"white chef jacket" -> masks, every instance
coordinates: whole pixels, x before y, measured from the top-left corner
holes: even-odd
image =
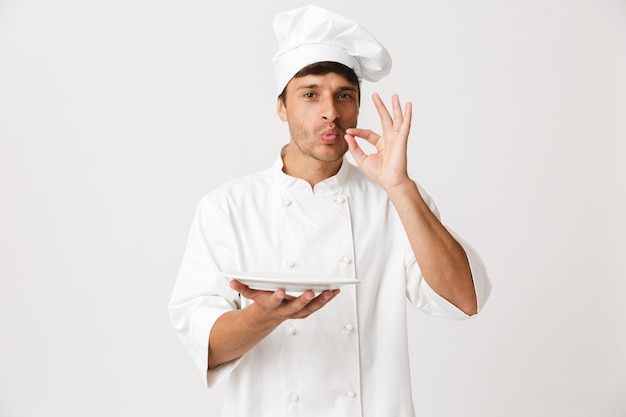
[[[228,182],[201,200],[192,225],[186,250],[169,305],[173,326],[211,388],[227,378],[228,386],[221,416],[269,416],[414,417],[409,369],[406,299],[429,315],[465,320],[468,316],[433,291],[423,279],[398,215],[383,190],[345,159],[338,173],[312,188],[306,181],[286,175],[282,170],[282,159],[278,158],[273,167],[250,176]],[[222,313],[247,306],[251,302],[232,290],[220,271],[287,272],[304,272],[322,277],[357,278],[360,283],[343,287],[339,295],[323,308],[305,319],[285,321],[241,358],[207,371],[208,339],[213,324]],[[483,264],[475,251],[455,235],[465,250],[471,267],[479,308],[485,303],[491,287]],[[437,210],[431,198],[419,189],[431,209],[438,216]]]

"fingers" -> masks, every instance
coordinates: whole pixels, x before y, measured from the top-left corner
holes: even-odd
[[[397,94],[392,95],[392,104],[394,116],[394,126],[397,127],[402,124],[403,120],[403,114],[399,98]]]
[[[247,298],[253,298],[255,294],[257,291],[251,289],[247,286],[234,279],[233,278],[230,282],[230,287],[242,295]]]
[[[402,125],[401,125],[400,129],[404,131],[407,135],[410,130],[411,123],[412,117],[412,103],[408,101],[405,105],[405,107]]]
[[[333,299],[340,291],[340,289],[323,291],[316,297],[314,291],[308,290],[296,297],[292,297],[287,295],[284,290],[280,289],[273,292],[271,291],[254,290],[236,280],[231,280],[230,286],[244,297],[251,299],[261,306],[268,316],[280,317],[282,319],[291,319],[304,318],[323,307],[326,303]]]
[[[391,116],[384,103],[377,92],[372,95],[372,99],[380,119],[383,130],[383,132],[393,127],[393,119]]]
[[[392,95],[392,104],[393,118],[384,103],[378,94],[374,93],[372,98],[380,118],[384,137],[391,131],[399,131],[407,135],[409,131],[412,117],[412,102],[407,102],[403,111],[398,94]],[[376,147],[376,145],[382,136],[370,130],[357,128],[347,128],[345,137],[351,150],[356,150],[358,147],[353,139],[355,137],[363,138]]]
[[[366,140],[373,145],[376,145],[376,142],[380,139],[380,135],[372,131],[367,129],[353,128],[346,129],[346,134],[354,137],[358,137],[362,138]]]
[[[261,296],[265,295],[267,299],[265,301],[266,306],[270,309],[274,309],[281,305],[281,304],[287,297],[287,296],[284,290],[280,289],[273,292],[269,291],[258,290],[252,289],[236,280],[230,280],[230,287],[236,291],[244,297],[250,299],[255,300]]]
[[[379,115],[383,129],[383,134],[390,129],[397,130],[404,129],[406,132],[410,126],[412,115],[412,103],[408,101],[405,105],[404,113],[399,98],[397,94],[392,95],[392,104],[393,118],[384,103],[378,94],[374,92],[372,99]]]
[[[363,151],[356,141],[355,137],[364,138],[375,147],[381,137],[381,136],[374,132],[370,130],[355,128],[350,128],[346,130],[346,134],[344,137],[348,145],[350,151],[355,160],[360,167],[361,163],[367,158],[367,154]]]
[[[358,166],[362,166],[363,161],[367,158],[367,154],[363,151],[356,141],[355,136],[347,133],[344,137],[348,145],[349,150],[356,162]]]
[[[295,315],[305,308],[311,301],[315,299],[315,295],[313,291],[309,290],[303,293],[299,296],[292,299],[286,301],[280,306],[276,308],[276,314],[283,317],[288,318],[294,318],[291,316]]]
[[[306,304],[302,304],[302,308],[297,308],[300,306],[295,306],[295,309],[289,314],[289,318],[304,318],[308,316],[322,308],[338,294],[341,290],[337,289],[330,291],[331,290],[324,291],[317,296],[306,302]],[[288,303],[290,304],[298,301],[299,297]]]

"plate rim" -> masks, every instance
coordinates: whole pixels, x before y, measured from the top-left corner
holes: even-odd
[[[230,280],[235,279],[243,279],[256,281],[260,283],[290,284],[299,285],[304,284],[319,285],[356,284],[362,281],[356,278],[334,276],[325,278],[307,278],[307,275],[301,273],[300,278],[292,280],[285,280],[285,274],[290,274],[287,272],[244,272],[220,271],[221,275]],[[270,278],[270,274],[280,274],[282,278]],[[296,273],[294,277],[298,276]]]

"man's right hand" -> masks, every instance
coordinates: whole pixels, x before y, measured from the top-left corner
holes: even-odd
[[[244,310],[250,310],[245,314],[256,314],[260,315],[255,319],[277,321],[277,325],[283,321],[289,319],[298,319],[305,318],[321,308],[339,293],[340,289],[332,290],[326,290],[316,296],[313,291],[308,290],[296,297],[287,295],[285,291],[281,289],[273,292],[252,289],[236,280],[232,280],[230,284],[231,288],[238,292],[243,296],[254,301],[254,303]]]
[[[252,289],[236,280],[232,280],[230,286],[244,297],[255,301],[245,308],[228,312],[219,317],[214,324],[209,337],[208,367],[210,369],[235,359],[246,353],[285,320],[306,318],[323,307],[339,293],[339,289],[322,291],[317,297],[313,291],[308,290],[296,297],[289,296],[281,289],[274,291],[264,291]]]

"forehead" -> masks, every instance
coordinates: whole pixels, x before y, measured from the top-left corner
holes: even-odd
[[[351,82],[345,76],[332,72],[323,74],[311,74],[300,77],[293,78],[288,85],[289,89],[309,88],[330,89],[352,89],[357,90],[359,86]]]

